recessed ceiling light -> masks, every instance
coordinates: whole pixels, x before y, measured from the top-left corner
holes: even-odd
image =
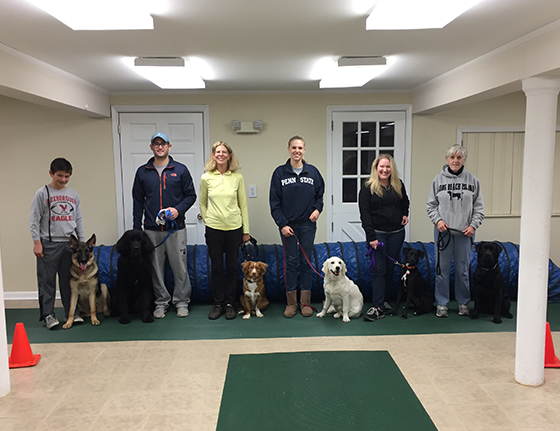
[[[133,70],[159,87],[163,89],[200,89],[205,88],[205,83],[195,68],[181,57],[140,57],[126,62]]]
[[[442,28],[482,0],[379,0],[372,12],[366,20],[366,30],[394,30],[417,29]]]
[[[337,62],[333,62],[330,67],[326,69],[320,82],[320,88],[341,88],[360,87],[364,85],[372,79],[384,72],[387,66],[385,57],[341,57]]]
[[[74,30],[125,30],[154,29],[153,20],[151,15],[150,2],[146,0],[28,0]]]

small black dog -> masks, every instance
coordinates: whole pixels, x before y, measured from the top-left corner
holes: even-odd
[[[154,246],[146,233],[141,230],[127,230],[116,244],[116,250],[120,255],[117,262],[117,278],[116,293],[112,309],[119,315],[119,323],[127,325],[130,321],[130,312],[139,313],[143,322],[151,324],[154,320],[152,314],[154,310],[154,296],[152,280],[152,267],[150,259]]]
[[[502,250],[501,246],[494,242],[481,242],[476,245],[475,250],[478,256],[477,261],[477,266],[474,273],[474,307],[469,317],[476,320],[482,313],[493,314],[493,322],[497,324],[502,323],[501,316],[508,318],[514,318],[510,311],[511,303],[509,296],[504,290],[504,281],[499,264],[499,256]]]
[[[434,306],[434,294],[420,272],[417,267],[420,259],[424,258],[424,252],[413,248],[404,248],[403,252],[405,256],[405,263],[401,270],[401,276],[400,283],[395,310],[395,315],[398,313],[402,297],[406,295],[406,300],[403,313],[400,319],[407,319],[408,312],[411,302],[415,308],[414,315],[420,315],[433,312]]]

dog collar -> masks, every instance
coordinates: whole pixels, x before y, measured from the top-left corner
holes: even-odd
[[[414,269],[417,267],[415,266],[411,266],[404,264],[406,265],[402,265],[409,270]]]
[[[479,265],[477,267],[484,271],[491,271],[497,268],[498,264],[497,262],[492,268],[485,268]]]

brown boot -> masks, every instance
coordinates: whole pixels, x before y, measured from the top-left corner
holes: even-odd
[[[287,318],[292,318],[295,316],[297,308],[297,291],[287,291],[286,293],[287,301],[287,305],[284,312],[284,317]]]
[[[307,317],[309,317],[313,315],[313,310],[311,307],[311,291],[309,290],[303,290],[301,291],[300,300],[300,307],[302,316]]]

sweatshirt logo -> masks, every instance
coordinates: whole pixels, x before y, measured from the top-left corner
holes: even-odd
[[[51,213],[51,222],[62,221],[74,221],[73,214],[75,210],[74,206],[68,202],[53,202],[50,207]]]
[[[288,177],[290,178],[282,179],[281,181],[281,185],[284,186],[297,183],[297,178],[295,177]],[[303,184],[307,184],[314,185],[314,179],[309,177],[299,177],[299,182]]]

